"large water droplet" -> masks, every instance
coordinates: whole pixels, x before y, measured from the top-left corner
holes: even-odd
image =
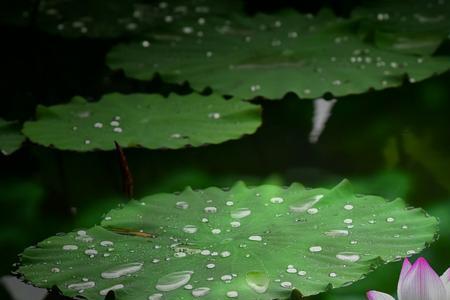
[[[69,289],[78,290],[76,291],[83,290],[95,287],[95,282],[91,281],[87,281],[87,282],[76,283],[70,284],[68,286]]]
[[[162,277],[157,281],[156,288],[157,290],[165,292],[174,290],[178,288],[183,286],[189,282],[193,273],[193,271],[179,271],[181,272],[177,272],[171,273]]]
[[[241,208],[239,209],[233,210],[231,213],[231,217],[235,219],[239,219],[244,218],[250,215],[251,214],[251,210],[247,208]]]
[[[248,285],[251,289],[257,293],[261,294],[266,292],[269,286],[270,281],[268,276],[267,273],[259,271],[255,271],[251,272],[246,273],[246,281]]]
[[[114,267],[109,270],[105,271],[101,273],[101,277],[107,279],[113,279],[140,271],[143,267],[143,263],[128,263],[130,264],[126,264],[119,266]]]
[[[318,195],[312,196],[307,198],[303,200],[297,204],[291,205],[290,208],[291,211],[297,213],[301,213],[306,211],[318,202],[320,201],[320,199],[325,195],[320,194]]]
[[[195,297],[201,297],[205,296],[210,292],[210,288],[204,287],[199,287],[201,288],[197,288],[193,290],[192,291],[192,295]]]
[[[115,285],[110,287],[106,289],[104,289],[99,292],[101,294],[99,295],[106,296],[110,290],[111,291],[112,291],[124,288],[124,285],[122,284],[117,284]]]

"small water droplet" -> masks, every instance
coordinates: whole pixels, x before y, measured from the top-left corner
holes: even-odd
[[[328,274],[330,275],[329,276],[333,278],[337,277],[337,274],[333,272],[332,272]]]
[[[280,204],[284,202],[284,199],[281,197],[272,197],[270,200],[270,202],[276,204]]]
[[[389,223],[391,223],[395,221],[396,220],[392,217],[389,217],[385,220]]]
[[[344,209],[347,210],[351,210],[355,207],[354,206],[350,204],[346,204],[345,206],[344,204]]]
[[[231,222],[230,225],[234,228],[240,227],[241,224],[239,223],[241,222],[235,221]]]
[[[352,224],[353,220],[351,219],[344,219],[343,223],[344,222],[346,224]]]
[[[214,234],[220,234],[221,232],[221,230],[216,228],[214,229],[213,229],[210,231]]]
[[[78,249],[78,246],[74,245],[64,245],[62,248],[63,250],[68,251],[73,251]]]
[[[289,282],[285,281],[287,282],[282,282],[281,281],[280,286],[287,289],[291,289],[293,286],[291,282]]]
[[[217,208],[215,207],[205,207],[204,210],[205,213],[215,213],[217,212]]]
[[[228,291],[226,294],[227,297],[232,298],[237,298],[239,295],[240,294],[236,291]]]
[[[180,201],[176,203],[176,207],[180,209],[187,209],[189,208],[189,204],[186,202],[184,201]]]
[[[183,227],[183,231],[186,233],[193,234],[197,232],[198,228],[196,226],[192,225],[186,225]]]
[[[324,234],[328,236],[335,237],[343,236],[347,236],[349,235],[349,231],[347,230],[331,230],[324,233]]]
[[[309,251],[315,253],[315,252],[319,252],[322,251],[322,247],[320,246],[313,246],[309,248]]]
[[[262,237],[258,235],[253,235],[248,238],[248,239],[252,241],[262,241]]]

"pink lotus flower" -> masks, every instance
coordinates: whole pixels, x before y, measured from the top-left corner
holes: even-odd
[[[412,266],[408,259],[404,260],[398,284],[397,292],[399,300],[450,300],[450,267],[440,278],[424,258],[420,257]],[[369,291],[366,297],[370,300],[394,300],[396,299],[387,294],[375,291]]]

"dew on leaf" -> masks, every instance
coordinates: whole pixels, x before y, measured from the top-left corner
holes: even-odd
[[[127,275],[135,273],[141,270],[143,266],[143,263],[129,263],[127,264],[121,265],[113,267],[110,269],[101,273],[101,277],[107,279],[114,279]]]
[[[190,280],[193,273],[193,271],[179,271],[181,272],[177,272],[171,273],[162,277],[157,281],[156,288],[157,290],[165,292],[174,290],[179,288],[187,284]]]

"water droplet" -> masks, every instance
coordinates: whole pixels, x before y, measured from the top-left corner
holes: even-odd
[[[184,201],[180,201],[176,203],[176,207],[180,209],[187,209],[189,208],[189,204],[186,202]]]
[[[120,123],[118,121],[114,120],[110,122],[110,124],[112,127],[116,127],[120,125]]]
[[[216,112],[212,112],[214,113],[209,113],[208,116],[209,118],[217,120],[218,118],[219,120],[221,116],[220,113]]]
[[[340,252],[342,253],[338,253],[336,256],[337,259],[348,262],[355,262],[359,261],[360,257],[361,256],[355,253],[349,252]]]
[[[51,272],[54,273],[59,273],[60,271],[60,269],[55,267],[51,269]]]
[[[128,263],[130,264],[119,265],[121,266],[116,266],[108,270],[101,273],[101,277],[107,279],[113,279],[117,278],[137,272],[141,270],[143,266],[143,263]]]
[[[293,285],[291,284],[293,283],[289,282],[285,281],[287,282],[282,282],[281,281],[280,286],[287,289],[291,289]]]
[[[112,246],[115,244],[111,241],[101,241],[100,244],[101,246],[108,247]]]
[[[192,295],[195,297],[201,297],[205,296],[210,293],[210,288],[204,287],[199,287],[201,288],[197,288],[192,291]]]
[[[220,253],[220,256],[226,258],[224,257],[228,257],[232,254],[228,251],[224,251]]]
[[[389,217],[385,220],[389,223],[391,223],[395,221],[396,220],[392,217]]]
[[[351,210],[355,207],[353,205],[349,204],[345,205],[344,204],[344,209],[347,210]]]
[[[318,209],[316,208],[309,208],[307,211],[307,213],[313,215],[313,214],[317,214],[318,213]]]
[[[290,208],[291,211],[297,213],[301,213],[306,211],[318,202],[320,201],[320,200],[323,196],[321,193],[320,195],[316,195],[314,196],[308,197],[299,203],[294,205],[291,205]]]
[[[148,297],[148,300],[162,300],[163,294],[159,293],[156,293]]]
[[[115,127],[113,130],[114,132],[119,133],[123,132],[123,129],[119,127]]]
[[[264,272],[258,271],[254,271],[252,272],[248,272],[246,275],[246,281],[248,285],[251,289],[257,293],[261,294],[266,292],[269,286],[270,281],[268,275]]]
[[[146,40],[144,40],[143,42],[142,40],[142,45],[144,48],[148,48],[150,46],[150,42]]]
[[[192,225],[186,225],[183,227],[183,231],[186,233],[193,234],[197,232],[198,228],[196,226]]]
[[[408,226],[406,225],[404,225],[400,228],[404,229],[408,229]]]
[[[231,281],[233,279],[232,275],[227,274],[222,276],[221,275],[221,280],[224,281]]]
[[[308,272],[302,270],[298,272],[298,275],[301,276],[305,276],[307,273]]]
[[[286,272],[292,274],[297,273],[297,269],[292,266],[288,266],[288,269],[287,267]]]
[[[309,251],[315,253],[315,252],[319,252],[322,251],[322,247],[320,246],[313,246],[309,248]]]
[[[105,296],[107,295],[109,291],[112,291],[124,288],[124,285],[122,284],[117,284],[109,288],[101,290],[100,293],[100,295]]]
[[[91,281],[87,281],[87,282],[76,283],[70,284],[68,286],[69,289],[78,290],[76,291],[83,290],[95,287],[95,282]]]
[[[352,224],[353,220],[351,219],[344,219],[343,223],[344,222],[346,224]]]
[[[221,232],[221,230],[216,228],[214,229],[213,229],[210,231],[214,234],[220,234]]]
[[[234,204],[234,202],[232,201],[227,201],[226,204],[228,206],[233,206]]]
[[[206,266],[208,269],[212,269],[215,268],[215,264],[209,263],[211,264],[207,264]]]
[[[184,289],[188,290],[192,290],[193,288],[194,287],[190,284],[188,284],[184,286]]]
[[[181,272],[177,272],[171,273],[162,277],[157,281],[156,288],[157,290],[165,292],[174,290],[187,284],[190,280],[193,273],[193,271],[179,271]]]
[[[347,236],[349,235],[349,231],[347,230],[331,230],[324,233],[324,234],[328,236],[335,237],[343,236]]]
[[[235,219],[240,219],[249,216],[251,214],[251,210],[247,208],[242,208],[234,210],[231,213],[231,217]]]
[[[199,253],[201,253],[201,255],[207,256],[211,254],[211,251],[209,250],[203,250]]]
[[[227,297],[232,298],[237,298],[239,295],[240,294],[236,291],[228,291],[226,294]]]
[[[98,252],[98,251],[94,249],[86,249],[84,252],[84,253],[92,258],[99,253]]]
[[[276,204],[280,204],[284,202],[284,199],[281,197],[274,197],[270,199],[270,202]]]
[[[333,272],[332,272],[328,274],[330,275],[329,276],[333,278],[337,277],[337,274]]]
[[[248,238],[248,239],[252,241],[262,241],[262,237],[257,235],[253,235]]]
[[[78,246],[74,245],[65,245],[61,248],[64,250],[69,251],[73,251],[78,249]]]
[[[240,227],[241,224],[239,223],[241,222],[235,221],[231,222],[230,225],[234,228]]]
[[[100,122],[96,122],[94,125],[95,128],[102,128],[103,126],[104,125]]]
[[[205,207],[204,210],[205,213],[215,213],[217,212],[217,208],[215,207]]]

